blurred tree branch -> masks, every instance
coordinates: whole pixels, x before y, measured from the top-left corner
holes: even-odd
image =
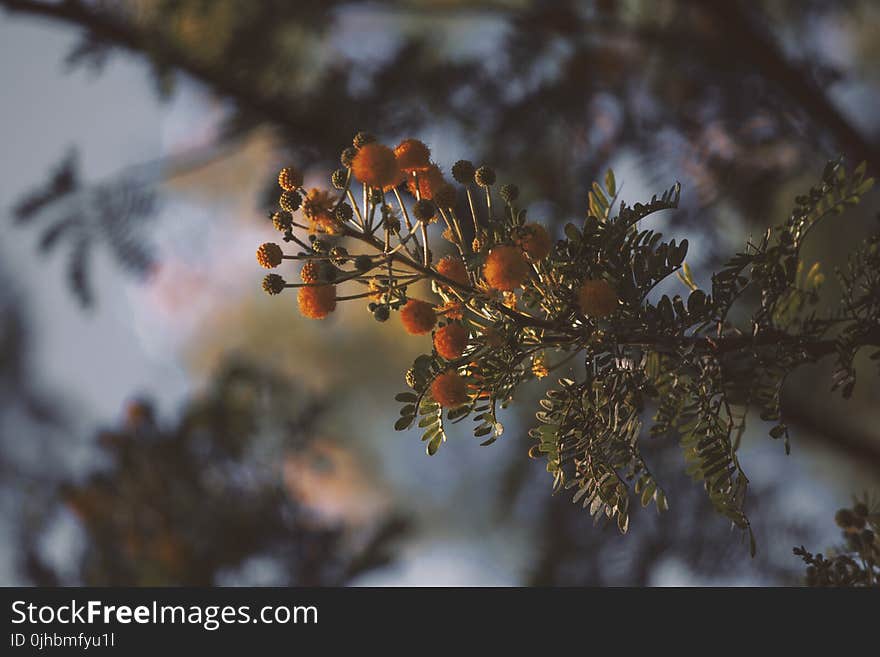
[[[808,113],[814,123],[827,129],[834,137],[840,149],[856,162],[866,161],[871,169],[876,171],[880,158],[880,145],[870,141],[857,129],[829,99],[823,90],[802,68],[789,61],[772,36],[762,24],[753,3],[746,4],[740,0],[685,0],[713,19],[720,45],[726,52],[726,57],[732,62],[746,57],[758,72],[769,82],[779,86]]]
[[[830,132],[840,148],[857,161],[867,161],[875,169],[880,158],[880,147],[866,138],[834,105],[806,71],[789,60],[762,24],[756,10],[737,0],[682,0],[684,6],[690,6],[708,17],[715,28],[713,38],[700,38],[693,34],[681,34],[678,29],[623,25],[603,19],[592,21],[578,20],[572,8],[564,4],[558,8],[512,8],[496,3],[484,3],[477,7],[467,7],[470,12],[508,15],[511,20],[523,20],[533,11],[541,10],[558,16],[559,20],[549,21],[549,27],[569,33],[586,31],[595,21],[596,33],[606,38],[609,34],[688,53],[700,53],[717,68],[746,58],[751,62],[756,73],[785,92],[806,111],[814,123]],[[0,5],[9,11],[51,19],[84,28],[97,40],[149,56],[157,67],[180,70],[210,87],[216,94],[228,97],[294,136],[308,136],[315,140],[315,132],[327,124],[317,111],[292,106],[289,97],[264,93],[250,76],[224,66],[215,66],[176,44],[162,30],[147,26],[140,26],[108,11],[74,0],[52,3],[29,0],[0,0]],[[402,8],[390,3],[388,10],[416,12],[429,12],[439,9],[428,6]],[[440,10],[460,9],[455,4]]]
[[[786,420],[799,428],[798,439],[807,442],[813,442],[825,449],[830,449],[855,463],[876,473],[880,473],[880,449],[876,436],[849,424],[841,423],[837,414],[808,403],[794,395],[786,395],[783,407],[783,414]]]
[[[180,70],[209,87],[214,93],[234,100],[241,106],[258,114],[266,120],[283,128],[291,135],[313,135],[325,125],[317,113],[305,117],[292,109],[289,98],[281,96],[275,97],[266,94],[252,84],[248,76],[239,74],[232,70],[207,63],[173,42],[160,30],[145,26],[138,26],[106,10],[102,10],[75,0],[53,3],[30,0],[0,0],[0,6],[13,13],[20,13],[53,20],[86,29],[97,40],[149,57],[157,67]]]

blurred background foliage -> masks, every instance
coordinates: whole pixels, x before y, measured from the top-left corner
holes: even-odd
[[[365,128],[389,143],[410,135],[426,140],[445,171],[459,157],[496,166],[501,182],[517,181],[532,217],[555,227],[584,215],[589,182],[613,165],[627,201],[638,201],[681,180],[682,209],[649,225],[691,240],[690,264],[700,282],[747,238],[786,218],[794,195],[814,181],[829,157],[880,163],[880,125],[875,111],[880,84],[876,39],[880,8],[870,0],[794,0],[372,1],[129,0],[124,2],[0,0],[11,29],[35,22],[76,37],[63,59],[71,74],[84,69],[99,75],[119,57],[147,65],[156,96],[169,104],[198,97],[178,140],[156,158],[97,177],[81,171],[90,146],[72,133],[44,174],[2,201],[9,216],[3,239],[11,250],[37,248],[40,259],[63,264],[39,279],[46,289],[64,284],[94,314],[116,306],[101,291],[100,275],[135,274],[185,334],[174,357],[200,392],[176,400],[177,410],[145,429],[123,419],[121,428],[96,433],[68,391],[46,384],[37,328],[28,326],[28,294],[16,294],[16,270],[4,271],[0,397],[7,538],[15,581],[120,583],[181,582],[348,583],[372,559],[373,541],[398,516],[415,519],[397,563],[363,575],[358,582],[591,584],[722,583],[792,583],[800,574],[791,546],[825,540],[828,513],[853,491],[876,484],[880,467],[875,384],[865,378],[846,407],[828,394],[826,372],[790,381],[783,406],[795,439],[792,458],[746,441],[742,457],[758,470],[750,510],[759,540],[759,556],[753,561],[684,475],[665,484],[672,510],[662,518],[640,519],[627,537],[596,527],[566,499],[548,497],[546,474],[525,456],[537,387],[509,411],[505,439],[481,451],[465,437],[430,460],[416,440],[390,432],[404,369],[426,346],[375,323],[360,308],[345,307],[329,325],[301,321],[292,305],[262,297],[251,253],[255,234],[272,234],[264,214],[276,199],[275,171],[290,162],[306,168],[308,183],[324,185],[353,133]],[[816,235],[808,255],[831,271],[866,231],[879,206],[872,195],[847,224]],[[235,403],[236,372],[247,372],[292,403]],[[303,394],[328,408],[317,425],[299,424]],[[653,442],[645,453],[676,467],[678,446]],[[93,499],[89,513],[70,514],[80,498]],[[134,101],[122,96],[113,103],[124,117]],[[210,474],[235,470],[222,486]],[[40,132],[36,124],[15,126],[17,132]],[[301,505],[321,520],[302,521]],[[306,435],[321,435],[317,455]],[[162,231],[169,212],[177,229]]]
[[[215,583],[235,583],[244,573],[268,583],[311,586],[344,584],[360,573],[388,563],[390,543],[407,529],[403,518],[382,518],[373,532],[352,531],[342,522],[320,522],[296,501],[309,493],[301,487],[310,470],[328,470],[341,466],[341,459],[314,437],[322,407],[281,377],[230,361],[218,374],[203,398],[188,403],[176,424],[167,427],[144,399],[130,402],[122,426],[100,432],[96,440],[103,448],[109,464],[81,483],[62,487],[60,495],[84,525],[92,549],[85,553],[81,580],[87,584],[177,585],[209,586]]]

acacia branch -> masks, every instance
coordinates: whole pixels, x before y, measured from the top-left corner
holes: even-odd
[[[687,347],[696,348],[712,354],[721,355],[779,345],[797,345],[811,360],[819,360],[837,351],[837,342],[832,339],[818,339],[796,335],[780,331],[765,331],[756,335],[740,335],[711,338],[702,336],[672,336],[641,334],[623,335],[613,340],[615,345],[627,347],[641,347],[661,351],[672,351]],[[545,344],[559,346],[583,346],[583,342],[591,337],[589,333],[546,319],[518,312],[499,304],[496,308],[520,326],[548,330],[555,333],[541,337]],[[455,281],[424,265],[398,252],[386,254],[389,260],[406,266],[416,271],[425,278],[455,289],[469,296],[482,295],[481,291],[472,286]],[[364,242],[382,252],[384,246],[378,239],[368,234],[346,227],[345,235]],[[880,346],[880,330],[864,335],[859,346]]]

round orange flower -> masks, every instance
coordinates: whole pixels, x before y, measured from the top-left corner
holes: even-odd
[[[336,308],[336,290],[334,285],[324,284],[326,285],[312,285],[299,288],[298,295],[298,303],[300,311],[304,317],[314,319],[322,319],[328,316]]]
[[[438,329],[434,335],[434,346],[438,353],[444,358],[448,360],[455,360],[461,356],[468,344],[468,331],[463,325],[456,323],[452,323]]]
[[[441,259],[437,264],[437,269],[440,274],[460,284],[465,285],[469,285],[467,270],[463,261],[458,256],[450,255]]]
[[[422,199],[432,200],[437,193],[441,190],[446,183],[441,170],[436,164],[431,163],[427,168],[421,171],[417,172],[418,184],[418,195],[416,192],[415,177],[411,176],[408,179],[407,185],[410,192],[413,196],[418,196]]]
[[[454,408],[460,406],[468,401],[468,396],[467,387],[464,379],[455,370],[450,370],[438,375],[431,384],[430,388],[432,399],[445,408]]]
[[[609,283],[602,279],[586,280],[578,292],[578,301],[581,312],[585,315],[595,318],[603,318],[612,314],[618,308],[618,298],[616,293]]]
[[[430,149],[422,141],[410,138],[402,141],[394,150],[398,165],[402,171],[409,173],[409,172],[427,169],[430,164]]]
[[[261,245],[256,252],[257,261],[263,268],[270,269],[274,268],[281,264],[283,257],[283,253],[281,248],[277,243],[268,242]]]
[[[431,331],[436,324],[437,318],[432,305],[426,302],[414,299],[410,299],[403,307],[400,312],[400,316],[405,329],[409,334],[420,335],[425,334]]]
[[[310,218],[310,224],[309,229],[311,233],[323,233],[331,235],[339,235],[343,233],[343,228],[339,221],[329,212],[324,211]]]
[[[361,182],[369,186],[381,189],[387,189],[395,186],[403,180],[403,176],[394,153],[390,148],[376,142],[372,142],[360,147],[352,162],[352,170],[356,178]]]
[[[542,260],[550,253],[552,245],[550,236],[546,229],[541,225],[536,223],[530,223],[523,226],[520,230],[520,234],[518,240],[518,244],[532,262],[536,262]]]
[[[302,204],[302,212],[306,217],[311,219],[325,213],[330,214],[334,205],[334,200],[329,192],[316,188],[311,188],[308,193]]]
[[[522,251],[517,247],[506,245],[494,247],[487,256],[484,268],[484,275],[487,282],[492,288],[503,291],[511,291],[522,284],[528,274],[529,268]]]

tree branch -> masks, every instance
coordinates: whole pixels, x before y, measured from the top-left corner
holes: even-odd
[[[730,62],[745,58],[751,61],[757,72],[769,82],[777,85],[804,109],[816,124],[825,127],[834,137],[839,147],[857,162],[866,161],[874,172],[880,167],[880,145],[867,140],[829,99],[824,92],[802,68],[790,62],[773,38],[741,0],[685,0],[713,19],[720,37],[719,47],[724,49]]]
[[[800,428],[797,438],[816,443],[822,447],[842,454],[852,461],[868,468],[876,473],[880,473],[880,449],[874,436],[841,423],[837,416],[815,407],[808,407],[789,398],[783,398],[782,416],[786,422]]]
[[[0,0],[0,6],[9,12],[29,15],[83,28],[99,40],[148,57],[158,66],[180,70],[209,87],[216,95],[228,97],[293,135],[314,136],[324,124],[317,115],[311,120],[294,112],[291,98],[279,95],[269,96],[256,90],[251,78],[230,68],[217,68],[203,61],[169,39],[160,30],[136,26],[106,10],[102,11],[76,0],[52,3],[29,0]]]

